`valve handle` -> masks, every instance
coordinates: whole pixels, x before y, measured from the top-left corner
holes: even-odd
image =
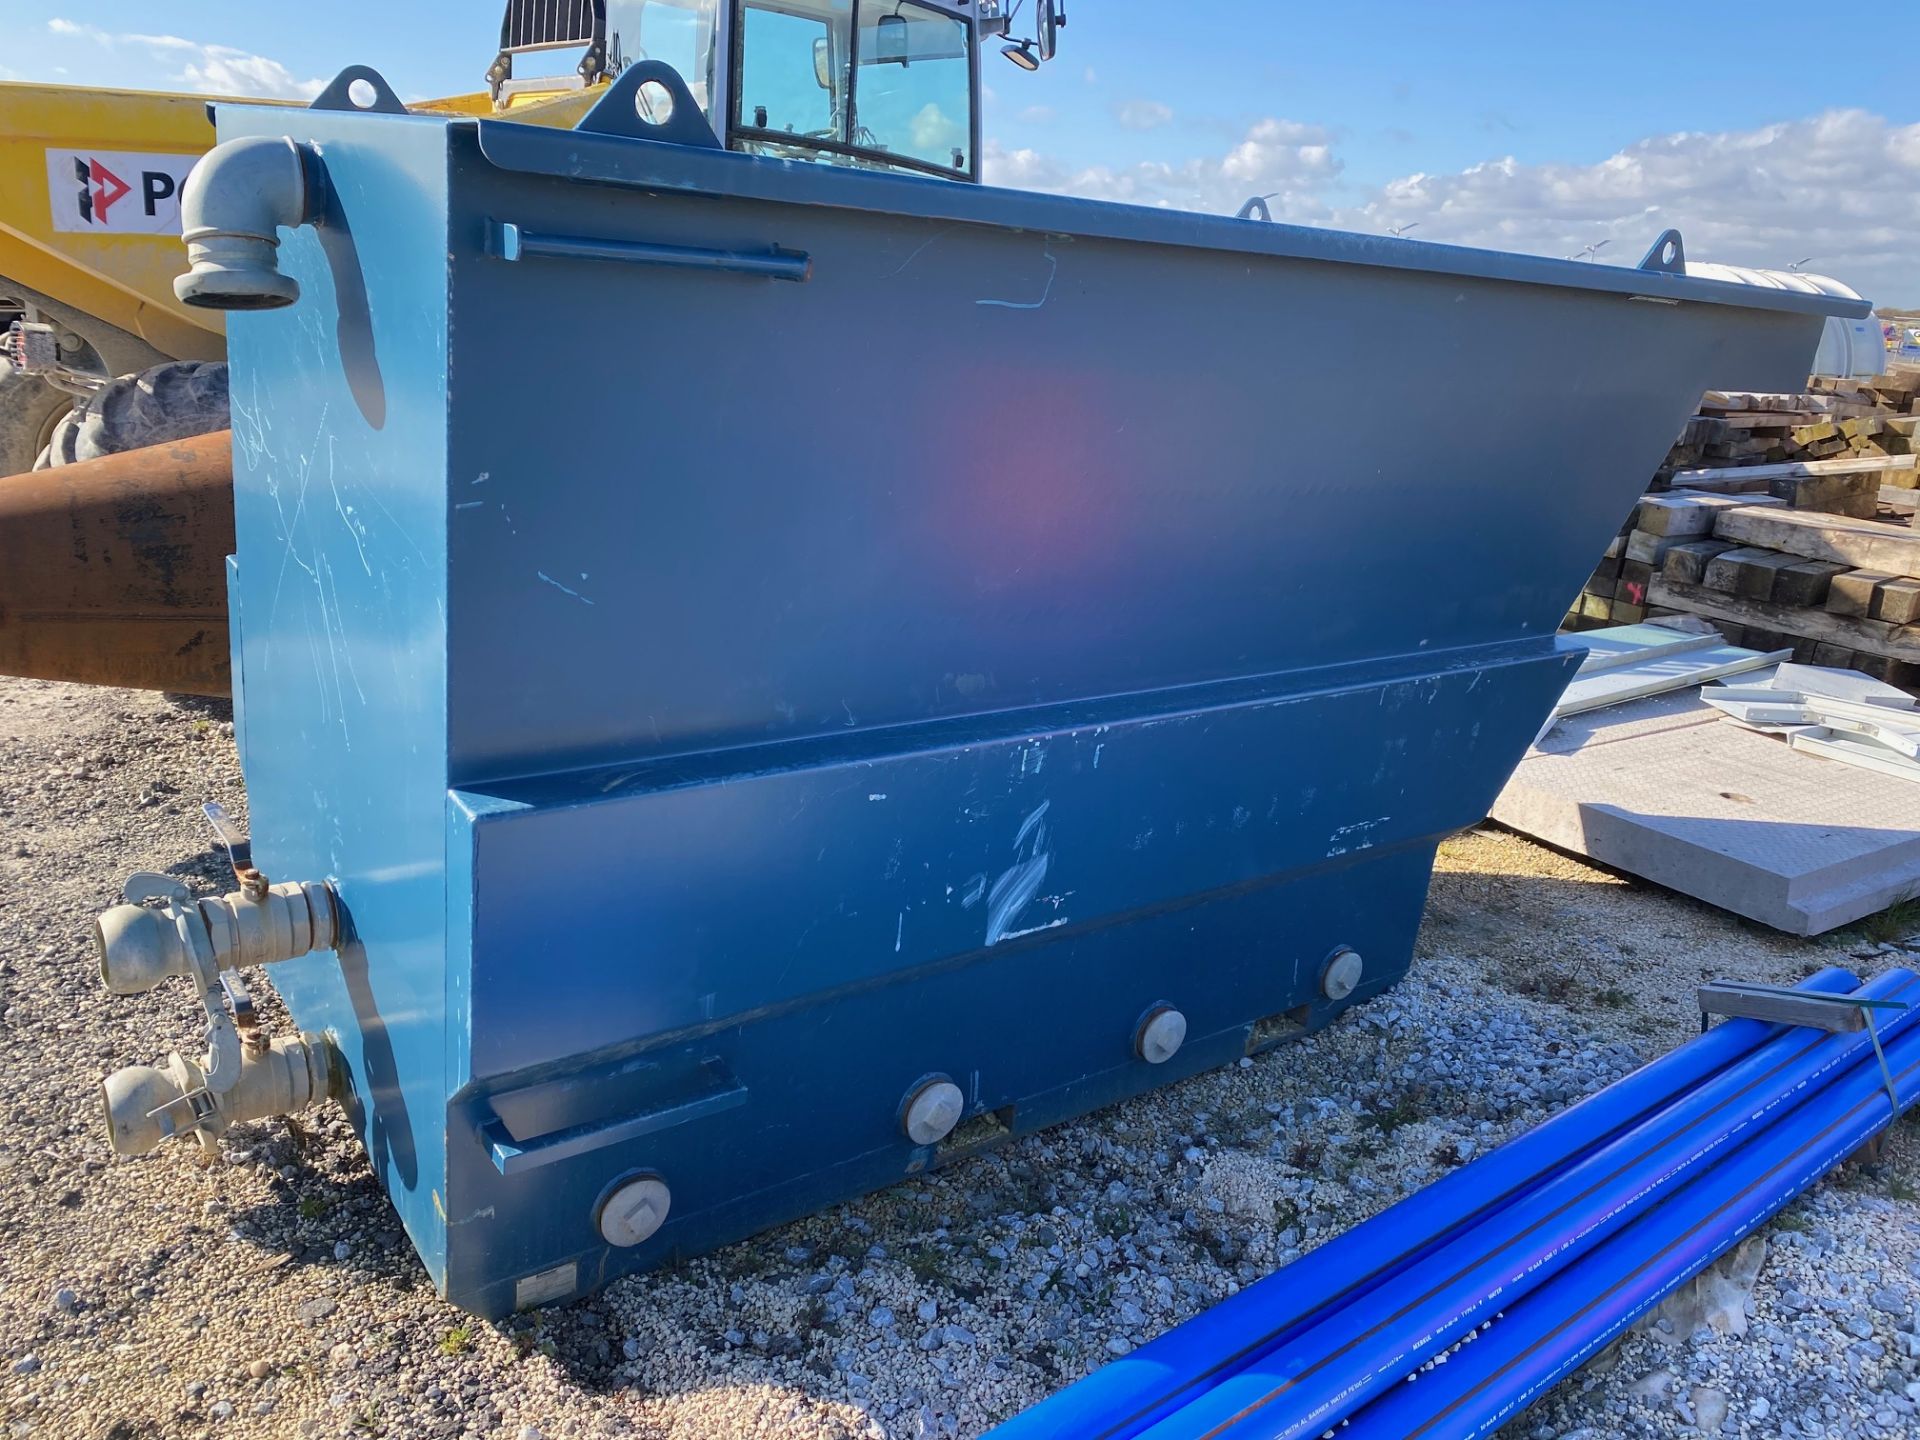
[[[211,801],[203,805],[202,810],[217,840],[226,852],[230,866],[237,882],[247,897],[258,900],[268,889],[267,879],[252,863],[250,840],[233,821],[220,803]]]
[[[167,918],[173,923],[185,953],[191,957],[201,1002],[208,1018],[208,1049],[204,1087],[215,1094],[225,1093],[239,1078],[243,1042],[234,1015],[241,1016],[243,1024],[251,1024],[252,1007],[243,987],[233,1015],[228,1010],[229,995],[200,910],[189,889],[175,877],[153,872],[137,872],[127,879],[122,892],[133,905],[159,899]]]

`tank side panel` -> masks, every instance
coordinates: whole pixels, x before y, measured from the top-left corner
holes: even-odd
[[[911,750],[884,743],[860,755],[756,755],[751,769],[690,781],[617,769],[460,795],[454,842],[473,859],[472,1082],[449,1114],[449,1165],[464,1227],[449,1250],[448,1296],[485,1314],[511,1307],[523,1286],[557,1296],[715,1244],[956,1156],[915,1144],[900,1130],[899,1106],[929,1074],[951,1076],[976,1122],[1015,1130],[1043,1126],[1225,1061],[1380,991],[1408,967],[1436,839],[1481,817],[1574,657],[1535,654],[1108,723],[1039,723],[1026,733]],[[598,1243],[594,1205],[624,1176],[644,1171],[661,1176],[674,1197],[666,1228],[632,1250]],[[1132,1052],[1142,1018],[1162,1004],[1184,1014],[1187,1040],[1172,1065],[1150,1065]],[[1359,989],[1337,1003],[1322,992],[1322,967],[1340,946],[1363,956]]]
[[[322,226],[281,233],[280,262],[303,292],[291,308],[232,317],[238,660],[244,675],[244,759],[255,859],[274,879],[331,880],[346,907],[350,939],[340,950],[277,966],[271,978],[301,1026],[337,1035],[353,1091],[348,1104],[375,1168],[435,1280],[444,1274],[445,620],[446,293],[444,125],[300,112],[295,137],[315,140],[325,153],[333,201]],[[222,137],[282,133],[288,122],[271,111],[222,109]]]
[[[812,276],[802,283],[583,258],[476,262],[455,306],[461,335],[513,318],[498,385],[461,387],[455,431],[487,434],[454,517],[453,764],[457,781],[1046,704],[1546,636],[1708,383],[1757,368],[1805,369],[1820,317],[1353,265],[946,223],[869,211],[629,190],[477,169],[454,230],[456,251],[477,250],[490,217],[549,233],[723,251],[807,253]]]

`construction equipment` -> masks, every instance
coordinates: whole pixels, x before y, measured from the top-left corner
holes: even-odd
[[[224,353],[220,316],[198,314],[172,297],[169,282],[178,271],[177,192],[191,166],[213,141],[204,97],[0,83],[0,477],[27,470],[51,444],[58,423],[75,397],[90,395],[114,376],[136,373],[174,361],[214,361]]]
[[[108,976],[222,975],[220,926],[255,934],[306,1046],[245,1094],[334,1087],[440,1291],[484,1316],[557,1300],[1278,1043],[1381,991],[1406,969],[1438,839],[1480,818],[1578,662],[1552,641],[1565,600],[1706,384],[1797,382],[1825,317],[1858,302],[1687,279],[1672,233],[1635,269],[1566,263],[974,186],[979,52],[1005,21],[963,4],[741,0],[713,11],[705,104],[672,65],[630,62],[572,132],[473,118],[428,122],[376,99],[361,108],[218,107],[220,141],[185,186],[186,301],[229,307],[234,405],[233,685],[253,836],[232,896],[170,905],[174,957],[123,915],[100,932]],[[1420,448],[1305,457],[1276,444],[1298,395],[1338,431],[1358,427],[1360,402],[1315,383],[1320,367],[1366,369],[1387,316],[1414,370],[1398,419]],[[219,1129],[238,1069],[205,1063],[109,1089],[116,1145]],[[339,932],[277,920],[265,872],[330,906]],[[1574,337],[1548,375],[1519,333]]]
[[[1664,1298],[1885,1129],[1920,1097],[1919,974],[1895,969],[1862,986],[1847,972],[1826,969],[1793,990],[1723,984],[1701,988],[1701,1006],[1738,1016],[1337,1237],[1291,1265],[1049,1399],[993,1432],[996,1440],[1072,1435],[1090,1440],[1194,1440],[1202,1436],[1302,1440],[1334,1431],[1379,1440],[1492,1436]]]
[[[171,282],[180,273],[179,198],[186,176],[214,140],[208,96],[0,82],[0,477],[223,429],[228,423],[223,316],[216,310],[188,305],[175,297]],[[486,92],[415,103],[413,111],[437,115],[501,114],[526,123],[571,126],[610,80],[651,44],[671,48],[701,32],[715,0],[509,0]],[[561,51],[584,51],[574,74],[511,77],[515,58]],[[358,77],[350,74],[338,82],[347,102]]]

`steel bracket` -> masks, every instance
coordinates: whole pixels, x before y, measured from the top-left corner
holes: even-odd
[[[1644,271],[1685,275],[1686,271],[1684,248],[1682,237],[1678,229],[1669,228],[1660,235],[1640,262],[1637,268]]]
[[[576,124],[576,131],[706,148],[721,149],[721,143],[677,70],[663,61],[647,60],[628,66],[608,87],[606,92]],[[650,119],[642,108],[647,98],[642,89],[651,83],[664,89],[671,98],[670,112],[661,120]]]
[[[352,65],[342,70],[309,105],[310,109],[343,111],[355,113],[408,114],[407,108],[381,74],[370,66]],[[353,86],[364,81],[370,88],[372,98],[364,104],[354,98]]]

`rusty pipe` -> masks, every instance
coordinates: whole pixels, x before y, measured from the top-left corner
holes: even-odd
[[[222,696],[231,692],[224,558],[235,548],[230,430],[0,479],[0,673],[52,680]]]

